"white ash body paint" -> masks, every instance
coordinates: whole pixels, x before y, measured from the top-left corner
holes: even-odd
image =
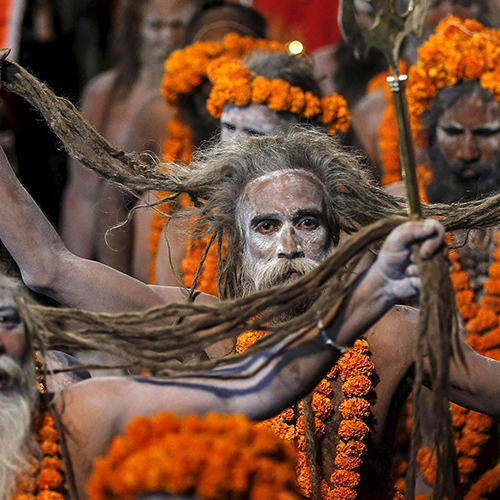
[[[331,243],[325,219],[324,189],[319,180],[309,172],[293,169],[285,169],[261,176],[248,183],[237,205],[237,219],[244,243],[243,271],[252,288],[259,289],[293,279],[311,270],[329,254]]]
[[[264,135],[269,135],[287,130],[293,125],[299,123],[299,118],[296,114],[281,112],[276,112],[269,109],[266,105],[258,104],[252,104],[240,107],[233,104],[228,104],[224,107],[221,119],[221,140],[223,141],[235,136]]]

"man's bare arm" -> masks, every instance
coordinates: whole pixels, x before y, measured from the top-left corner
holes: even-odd
[[[460,405],[476,411],[496,417],[500,417],[500,362],[480,355],[469,346],[463,342],[462,347],[465,358],[465,365],[461,362],[459,356],[455,353],[452,358],[450,366],[450,400]]]
[[[0,217],[0,238],[20,268],[24,282],[30,288],[53,298],[64,305],[97,311],[114,312],[144,309],[167,302],[167,297],[162,299],[147,285],[99,263],[77,257],[67,249],[55,230],[31,197],[19,182],[11,168],[2,149],[0,155],[0,198],[2,202]],[[170,289],[172,293],[172,298],[181,299],[174,289]]]

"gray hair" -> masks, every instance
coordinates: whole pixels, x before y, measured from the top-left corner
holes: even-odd
[[[198,151],[189,167],[174,166],[170,174],[184,178],[184,188],[199,207],[196,212],[199,216],[195,228],[195,235],[217,234],[220,245],[224,236],[230,249],[219,269],[219,293],[221,297],[232,298],[240,295],[241,269],[244,240],[237,221],[237,208],[238,202],[248,182],[263,175],[289,169],[307,171],[316,177],[324,187],[324,206],[329,236],[332,244],[338,244],[340,231],[351,233],[366,225],[389,215],[404,215],[405,211],[401,202],[388,194],[373,182],[358,156],[340,145],[337,139],[309,126],[299,125],[285,133],[269,136],[238,138],[213,147]]]

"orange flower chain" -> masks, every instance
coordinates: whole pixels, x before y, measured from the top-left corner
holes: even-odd
[[[246,106],[250,104],[266,104],[273,112],[289,112],[300,116],[306,119],[317,119],[324,124],[330,134],[347,131],[350,123],[350,116],[345,99],[338,94],[334,93],[321,99],[310,92],[304,92],[300,87],[296,87],[281,79],[270,80],[262,76],[257,76],[238,61],[232,60],[222,56],[208,67],[208,75],[213,85],[207,104],[207,109],[214,118],[220,118],[225,105],[230,103],[239,106]]]
[[[191,159],[193,150],[192,131],[177,115],[167,123],[167,138],[164,142],[163,147],[163,161],[168,164],[175,161],[189,164]],[[172,205],[169,201],[156,206],[151,218],[149,238],[149,251],[151,257],[148,270],[150,284],[156,284],[156,269],[158,250],[163,229],[167,221],[167,217],[172,214]],[[155,193],[156,201],[160,201],[166,197],[168,193],[160,191]],[[190,198],[186,195],[182,195],[178,201],[183,205],[188,205]]]
[[[27,464],[29,469],[19,474],[16,480],[16,492],[9,500],[64,500],[64,485],[63,464],[60,454],[58,439],[58,434],[53,417],[46,410],[41,418],[42,424],[39,432],[36,438],[40,446],[42,459],[40,461],[31,456]]]
[[[338,410],[342,417],[338,430],[340,439],[336,448],[335,463],[336,469],[330,477],[332,488],[326,480],[322,480],[322,497],[326,500],[357,500],[357,489],[361,479],[360,473],[367,447],[364,441],[370,430],[366,420],[371,415],[370,404],[366,397],[372,389],[371,377],[374,373],[375,367],[370,357],[368,343],[364,340],[358,340],[352,348],[347,351],[329,373],[312,392],[312,405],[314,416],[316,435],[320,439],[325,433],[325,422],[334,410],[331,398],[333,391],[330,381],[340,377],[345,400],[340,404]],[[294,440],[298,450],[297,478],[303,492],[308,497],[312,496],[310,473],[305,452],[306,444],[303,403],[300,403],[297,408],[288,408],[277,416],[260,424],[271,429],[281,438],[289,441]],[[260,331],[249,331],[239,336],[236,348],[237,352],[244,352],[267,333]],[[396,500],[403,500],[402,496],[395,488],[389,492],[389,498]]]
[[[224,55],[229,58],[240,59],[248,55],[253,51],[262,51],[282,52],[286,51],[286,47],[277,41],[261,39],[256,39],[246,36],[241,36],[235,33],[228,33],[221,42],[198,42],[176,51],[170,55],[165,64],[165,72],[162,83],[162,93],[167,103],[174,106],[178,104],[178,100],[180,96],[193,93],[206,78],[209,64],[214,60]]]
[[[133,500],[148,492],[167,492],[175,495],[194,494],[197,498],[210,500],[222,498],[229,500],[245,498],[254,499],[300,500],[300,493],[296,485],[294,466],[296,456],[292,446],[278,439],[268,430],[260,428],[242,416],[209,414],[203,417],[192,415],[181,417],[171,413],[163,412],[153,417],[133,419],[128,425],[125,434],[113,440],[105,457],[96,460],[94,470],[87,486],[88,500]]]

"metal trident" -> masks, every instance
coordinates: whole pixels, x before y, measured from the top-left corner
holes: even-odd
[[[422,218],[415,164],[415,155],[407,107],[405,92],[406,75],[400,75],[398,65],[400,49],[403,40],[409,33],[421,34],[428,5],[427,0],[368,0],[375,10],[375,20],[370,28],[360,26],[356,18],[356,9],[353,0],[340,0],[339,23],[344,39],[352,45],[358,57],[366,56],[370,48],[375,48],[384,53],[389,63],[393,75],[387,78],[393,98],[397,124],[400,162],[402,172],[406,187],[408,211],[413,218]]]

